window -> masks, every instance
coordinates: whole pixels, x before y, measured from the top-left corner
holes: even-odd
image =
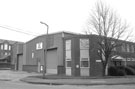
[[[127,44],[127,52],[130,52],[129,44]]]
[[[3,50],[3,45],[1,45],[1,50]]]
[[[80,57],[83,58],[89,58],[89,50],[80,50]]]
[[[135,61],[135,58],[132,58],[132,61]]]
[[[66,50],[71,50],[71,40],[67,40],[65,46],[66,46]]]
[[[80,53],[80,63],[81,67],[89,67],[89,51],[87,50],[81,50]]]
[[[9,44],[9,50],[11,50],[11,46]]]
[[[124,42],[121,47],[122,52],[125,52],[126,51]]]
[[[89,67],[89,59],[87,58],[81,58],[81,67]]]
[[[115,48],[111,49],[114,51],[116,51],[116,47],[114,47],[116,45],[115,41],[111,41],[111,45]]]
[[[66,59],[66,67],[71,67],[71,59]]]
[[[71,40],[66,40],[65,45],[65,58],[66,62],[65,60],[66,63],[66,67],[69,68],[71,67],[71,61],[72,63],[71,56]]]
[[[66,50],[66,59],[70,58],[71,60],[71,50]]]
[[[40,42],[36,44],[36,49],[38,50],[43,48],[43,44],[44,43]]]
[[[89,67],[90,63],[89,62],[89,39],[80,39],[80,64],[81,68],[85,68]]]
[[[89,49],[89,39],[80,39],[80,49]]]
[[[34,53],[32,53],[32,58],[34,58]]]
[[[125,60],[130,61],[131,61],[131,58],[128,58]]]
[[[66,50],[66,67],[71,67],[71,50]]]
[[[134,45],[131,45],[131,52],[134,53]]]
[[[4,44],[4,50],[8,50],[8,44]]]

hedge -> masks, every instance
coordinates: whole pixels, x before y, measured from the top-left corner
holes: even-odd
[[[135,75],[135,70],[132,68],[128,66],[124,67],[126,66],[110,66],[108,69],[108,75],[111,76],[118,76],[131,75]]]

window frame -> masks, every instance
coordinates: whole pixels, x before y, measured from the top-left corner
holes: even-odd
[[[44,49],[43,48],[43,42],[40,42],[36,43],[36,50]]]
[[[129,44],[126,44],[126,52],[130,52],[130,48]]]
[[[66,59],[65,63],[66,61],[65,65],[66,63],[66,68],[71,68],[72,66],[72,60],[71,59],[69,60]],[[69,62],[71,62],[71,66],[67,66],[68,61]]]
[[[65,67],[67,68],[71,68],[72,66],[72,62],[71,51],[71,40],[66,40],[65,43]],[[71,64],[71,66],[68,66],[68,62],[70,62]],[[68,51],[70,55],[68,56],[67,57],[67,53]],[[69,47],[68,48],[68,46],[69,46]]]
[[[80,49],[89,49],[89,39],[83,38],[81,39],[80,40]],[[82,42],[85,41],[87,43]]]
[[[90,67],[90,63],[89,58],[88,58],[84,58],[86,59],[87,59],[88,65],[87,67],[81,66],[83,65],[82,62],[86,62],[87,61],[82,59],[85,59],[83,58],[80,58],[80,68],[89,68]]]
[[[11,49],[11,45],[9,45],[8,48],[9,52]]]
[[[88,38],[82,38],[80,39],[80,68],[90,68],[90,55],[89,55],[89,49],[90,47],[89,46],[90,46],[90,42]],[[83,63],[82,62],[84,61],[83,58],[87,59],[88,65],[87,67],[82,66]],[[81,54],[82,52],[81,51],[84,51],[84,50],[87,52],[88,52],[88,54],[87,57],[83,57],[83,56],[81,56]],[[86,59],[85,62],[86,62]],[[85,43],[85,42],[87,42]],[[86,50],[87,50],[87,51]],[[85,55],[86,56],[86,55]],[[88,58],[87,57],[88,57]]]
[[[4,45],[2,43],[1,45],[1,50],[5,49],[4,48]]]
[[[31,56],[32,58],[33,59],[35,55],[33,51]]]
[[[71,50],[71,40],[67,40],[65,41],[65,50]],[[69,45],[67,46],[67,45]],[[68,46],[69,46],[69,47]]]
[[[8,44],[6,42],[4,45],[4,50],[8,50]]]
[[[124,43],[122,43],[121,50],[122,52],[126,52],[126,44]]]
[[[131,45],[131,52],[134,53],[135,52],[134,45]]]

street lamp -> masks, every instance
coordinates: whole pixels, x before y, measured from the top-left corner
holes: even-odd
[[[47,29],[47,34],[48,36],[49,25],[41,21],[40,22],[40,23],[46,25]]]
[[[43,74],[43,78],[45,78],[45,74],[46,66],[47,54],[47,43],[48,33],[49,27],[46,23],[42,22],[40,22],[40,23],[45,25],[47,28],[46,40],[45,43],[46,43],[45,48],[44,57],[44,61]]]

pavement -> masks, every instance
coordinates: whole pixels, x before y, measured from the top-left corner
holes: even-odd
[[[6,70],[0,70],[0,81],[20,81],[20,79],[30,76],[36,76],[40,74],[37,73],[30,73],[22,71],[18,71]]]
[[[131,84],[135,84],[135,76],[131,76],[119,77],[103,77],[105,78],[101,77],[76,77],[70,76],[60,75],[62,76],[56,75],[49,75],[51,74],[46,75],[45,79],[42,78],[42,74],[40,73],[30,73],[22,71],[18,71],[4,70],[0,70],[0,81],[12,81],[16,82],[20,81],[33,84],[40,84],[55,85],[118,85]]]

